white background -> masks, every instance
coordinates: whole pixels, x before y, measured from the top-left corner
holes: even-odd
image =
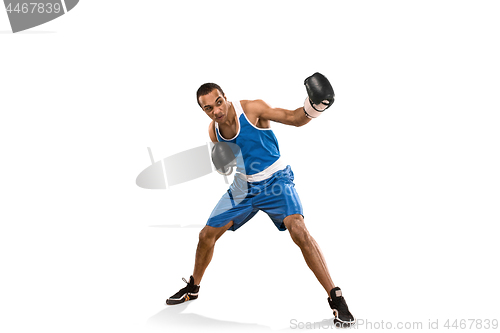
[[[178,307],[165,307],[165,299],[177,291],[192,272],[198,232],[227,186],[217,173],[167,190],[147,190],[135,186],[136,176],[151,163],[146,147],[150,147],[156,160],[208,142],[208,119],[198,107],[194,95],[200,84],[210,81],[220,84],[229,99],[263,99],[273,106],[293,109],[301,106],[306,95],[302,81],[317,70],[329,77],[337,96],[334,107],[301,129],[273,124],[283,155],[294,169],[296,187],[304,205],[306,224],[322,248],[335,283],[341,287],[354,316],[375,323],[422,322],[425,329],[430,319],[442,326],[447,319],[498,319],[498,261],[499,185],[500,65],[498,5],[496,1],[251,1],[82,1],[65,16],[22,33],[11,34],[6,11],[0,11],[0,140],[1,144],[0,331],[94,332],[203,331],[278,330],[289,329],[291,320],[314,323],[332,317],[324,292],[286,232],[279,233],[263,212],[235,233],[228,232],[217,242],[214,258],[205,275],[198,300]]]

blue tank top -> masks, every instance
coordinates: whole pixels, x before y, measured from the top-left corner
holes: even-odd
[[[243,110],[239,101],[232,103],[236,112],[236,116],[238,124],[238,131],[234,138],[228,139],[223,138],[219,131],[218,123],[215,122],[216,135],[219,142],[227,142],[235,144],[241,149],[236,155],[237,159],[237,172],[249,175],[256,174],[263,171],[267,168],[275,163],[280,157],[278,142],[276,137],[271,129],[266,129],[258,128],[250,123]]]

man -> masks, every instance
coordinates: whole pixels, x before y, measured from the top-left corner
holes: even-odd
[[[240,157],[236,174],[233,182],[228,191],[222,197],[209,218],[207,224],[200,232],[193,273],[186,286],[165,301],[170,305],[178,304],[198,297],[199,285],[206,269],[212,258],[216,241],[229,229],[235,231],[254,216],[260,210],[265,211],[280,231],[288,230],[292,239],[300,248],[307,264],[328,294],[328,301],[335,316],[334,322],[347,326],[356,322],[348,308],[339,287],[335,287],[329,274],[325,260],[318,245],[305,226],[301,202],[294,186],[292,169],[281,160],[277,139],[270,128],[271,121],[296,126],[302,126],[323,113],[334,102],[334,91],[326,77],[317,72],[304,81],[308,94],[304,106],[294,110],[289,110],[271,107],[262,100],[229,102],[222,89],[214,83],[203,84],[197,91],[198,104],[212,120],[208,129],[210,138],[215,145],[211,155],[218,171],[226,172],[236,156]]]

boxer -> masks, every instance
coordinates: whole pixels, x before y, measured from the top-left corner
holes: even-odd
[[[236,172],[233,183],[213,210],[205,227],[200,231],[193,273],[188,281],[182,278],[187,285],[165,301],[169,306],[198,298],[199,286],[205,271],[212,258],[216,241],[228,230],[236,231],[247,222],[259,211],[264,211],[280,231],[288,230],[292,239],[299,247],[307,264],[325,290],[328,295],[328,302],[335,316],[334,321],[344,327],[354,324],[355,319],[349,310],[340,288],[334,285],[328,270],[325,259],[320,248],[305,226],[302,205],[293,183],[294,175],[291,168],[281,157],[277,139],[270,127],[272,121],[293,126],[302,126],[323,114],[334,102],[334,90],[326,77],[317,72],[304,81],[308,97],[303,106],[293,110],[271,107],[261,100],[228,101],[221,87],[213,83],[202,84],[197,92],[198,104],[211,120],[208,129],[209,137],[215,145],[212,151],[212,159],[218,171],[223,175],[236,164]],[[238,154],[242,156],[239,163],[234,163]],[[232,147],[238,147],[236,153]]]

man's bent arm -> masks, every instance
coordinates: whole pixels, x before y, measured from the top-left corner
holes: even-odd
[[[273,108],[265,102],[261,100],[256,100],[248,103],[248,107],[254,111],[260,119],[261,118],[281,123],[298,127],[307,124],[311,119],[306,116],[303,107],[293,110],[289,110],[281,108]]]

